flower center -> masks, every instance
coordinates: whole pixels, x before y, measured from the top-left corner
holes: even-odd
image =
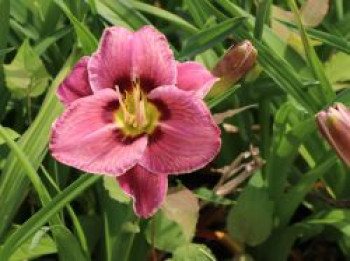
[[[115,117],[115,122],[120,130],[127,136],[133,137],[144,133],[151,134],[153,133],[157,125],[158,121],[160,117],[160,113],[155,105],[148,101],[147,96],[140,88],[140,82],[138,78],[132,81],[132,87],[131,91],[126,91],[123,95],[120,91],[118,86],[115,87],[118,94],[119,108],[115,112],[114,119]]]

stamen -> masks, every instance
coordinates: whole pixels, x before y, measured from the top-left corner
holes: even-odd
[[[143,128],[147,126],[148,123],[146,115],[146,100],[142,96],[140,103],[140,115],[139,113],[141,127]]]
[[[124,103],[122,94],[120,92],[119,86],[117,85],[115,86],[118,97],[118,101],[123,113],[123,115],[124,121],[130,124],[132,120],[132,116],[127,110],[125,103]]]
[[[138,77],[133,77],[132,82],[134,88],[133,91],[133,95],[135,114],[135,120],[133,125],[135,128],[138,127],[143,127],[143,118],[144,118],[142,114],[143,109],[142,108],[144,105],[140,99],[141,99],[141,94],[140,81]]]
[[[138,120],[138,116],[140,109],[140,98],[141,94],[140,87],[138,86],[136,86],[133,91],[134,110],[136,119],[137,122]]]

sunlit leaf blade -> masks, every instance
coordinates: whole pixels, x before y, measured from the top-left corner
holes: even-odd
[[[29,159],[36,170],[40,165],[46,152],[50,129],[53,121],[62,110],[62,105],[60,104],[55,96],[55,91],[70,69],[76,59],[76,55],[72,55],[63,68],[60,74],[56,78],[52,84],[39,113],[32,125],[19,140],[20,146],[25,154],[29,155]],[[19,161],[12,153],[7,160],[6,164],[0,177],[0,196],[5,204],[0,209],[0,239],[4,236],[5,231],[11,223],[13,217],[26,194],[29,182]]]
[[[193,56],[202,52],[214,46],[220,42],[233,32],[237,27],[241,25],[246,18],[244,17],[237,18],[233,18],[219,24],[203,30],[197,34],[192,36],[187,39],[183,48],[180,54],[180,57],[184,57]]]
[[[306,28],[306,31],[310,37],[316,40],[320,41],[324,43],[348,54],[350,54],[350,42],[347,40],[339,37],[339,36],[311,28]],[[280,23],[282,23],[287,26],[296,30],[298,28],[295,24],[284,21],[279,20]]]
[[[295,18],[299,29],[304,47],[305,53],[313,72],[316,79],[320,81],[321,93],[318,98],[322,98],[325,104],[332,100],[335,96],[335,94],[325,73],[322,65],[314,49],[311,44],[300,16],[298,11],[297,6],[294,0],[289,0],[288,3],[291,8]]]

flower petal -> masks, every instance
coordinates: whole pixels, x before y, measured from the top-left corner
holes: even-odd
[[[139,163],[141,165],[150,171],[155,173],[168,174],[177,174],[190,172],[202,168],[212,160],[218,154],[221,143],[219,129],[213,120],[209,111],[202,100],[192,95],[173,86],[164,86],[156,89],[151,92],[148,97],[160,110],[162,114],[159,124],[155,132],[149,138],[148,145],[144,155]]]
[[[58,88],[57,95],[61,102],[66,106],[75,100],[92,94],[92,90],[91,90],[88,78],[87,68],[87,64],[90,58],[87,56],[83,56],[74,67],[72,71]]]
[[[93,54],[88,64],[88,72],[92,90],[95,92],[102,89],[109,88],[114,88],[117,84],[121,91],[130,87],[131,59],[132,37],[133,33],[122,27],[115,26],[107,29],[103,32],[102,38],[97,52]]]
[[[64,164],[72,166],[85,171],[100,174],[115,176],[121,175],[134,166],[141,157],[147,145],[147,138],[143,136],[133,140],[127,139],[119,133],[115,124],[113,114],[118,105],[117,93],[110,89],[105,89],[93,95],[79,99],[69,105],[64,113],[58,118],[53,127],[50,143],[50,147],[53,157]]]
[[[152,173],[148,171],[144,168],[138,165],[137,165],[125,174],[117,178],[120,185],[123,190],[134,199],[134,205],[135,213],[141,217],[146,218],[152,216],[163,202],[165,198],[168,186],[167,177],[166,175],[159,175]]]
[[[195,62],[186,62],[182,63],[177,63],[177,87],[183,90],[191,92],[200,98],[204,98],[205,96],[210,90],[213,85],[218,79],[211,74],[204,66],[199,63]]]
[[[140,78],[141,88],[147,91],[149,91],[159,86],[166,85],[174,85],[176,81],[176,63],[174,59],[173,54],[164,35],[158,32],[157,30],[150,26],[145,26],[138,31],[134,33],[132,45],[133,45],[132,54],[132,73]]]
[[[318,125],[319,129],[321,133],[328,142],[334,149],[340,158],[350,167],[350,131],[350,110],[342,104],[336,104],[335,106],[319,112],[316,116],[316,121]]]

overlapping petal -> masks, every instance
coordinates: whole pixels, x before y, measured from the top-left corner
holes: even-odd
[[[151,26],[146,26],[134,33],[132,45],[132,73],[140,78],[141,86],[144,90],[149,91],[159,86],[166,85],[174,85],[176,81],[176,63],[174,59],[173,54],[169,47],[169,45],[164,35],[160,33]]]
[[[182,63],[177,63],[177,87],[183,90],[188,91],[194,94],[200,98],[204,98],[207,93],[208,93],[213,85],[218,79],[211,74],[204,66],[199,63],[195,62],[186,62]]]
[[[72,71],[58,88],[57,95],[61,102],[66,106],[77,99],[87,96],[92,94],[88,77],[87,66],[90,57],[84,55],[74,67]]]
[[[50,147],[52,154],[58,161],[85,171],[100,174],[115,176],[121,175],[134,166],[140,159],[147,145],[147,138],[144,136],[131,140],[126,138],[120,133],[119,133],[113,120],[113,114],[118,104],[117,94],[113,90],[105,89],[93,95],[83,98],[77,100],[68,106],[65,112],[58,118],[53,127]]]
[[[148,97],[152,101],[160,108],[162,115],[159,125],[156,131],[149,139],[147,148],[139,164],[154,173],[171,174],[177,174],[189,172],[202,168],[214,158],[217,154],[221,145],[219,129],[213,120],[209,111],[202,101],[189,93],[172,86],[164,86],[153,90]]]
[[[107,29],[104,32],[97,52],[93,54],[88,64],[89,77],[92,90],[95,92],[102,89],[109,88],[115,88],[115,85],[118,85],[121,91],[130,87],[132,49],[132,43],[133,33],[130,31],[122,27],[115,26]]]
[[[146,218],[154,214],[159,207],[163,202],[165,198],[168,186],[167,181],[167,175],[158,175],[150,172],[144,168],[138,165],[137,165],[125,174],[117,178],[120,185],[123,190],[134,199],[134,208],[136,213],[140,216]]]
[[[205,166],[218,154],[221,145],[219,129],[213,120],[209,111],[202,100],[217,80],[205,67],[195,62],[176,63],[165,36],[149,25],[133,32],[121,27],[115,26],[104,31],[98,50],[90,57],[84,57],[74,68],[72,72],[58,89],[58,96],[67,107],[66,110],[53,126],[50,147],[53,157],[63,163],[91,173],[115,176],[123,190],[134,199],[134,208],[137,215],[145,218],[153,215],[165,199],[168,186],[168,175],[192,172]],[[152,118],[145,120],[146,126],[135,120],[134,115]],[[136,129],[137,133],[132,135],[127,131],[129,127]],[[139,108],[152,110],[139,114]],[[139,86],[145,95],[140,96]],[[160,111],[159,115],[155,107]]]

